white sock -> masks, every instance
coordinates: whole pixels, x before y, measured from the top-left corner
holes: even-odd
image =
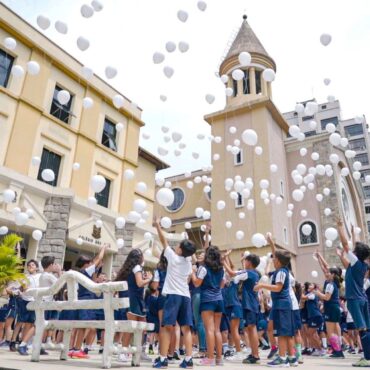
[[[322,338],[322,343],[324,348],[327,348],[327,338]]]
[[[187,362],[191,360],[192,358],[192,356],[185,356],[185,361],[187,361]]]
[[[27,343],[23,341],[22,341],[20,345],[20,347],[27,346]]]

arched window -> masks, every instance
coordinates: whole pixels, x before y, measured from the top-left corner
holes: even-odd
[[[232,79],[233,87],[233,97],[236,97],[238,93],[238,81],[234,79]]]
[[[185,195],[183,190],[179,188],[174,188],[172,190],[174,194],[174,201],[171,205],[167,207],[168,210],[173,212],[177,211],[183,206],[185,198]]]
[[[299,230],[299,244],[302,246],[312,244],[317,244],[318,242],[318,237],[316,224],[310,221],[305,221],[300,225]],[[306,225],[310,226],[305,228],[310,229],[308,228],[311,227],[311,232],[307,235],[307,230],[303,230],[305,225]]]
[[[247,70],[244,71],[243,86],[243,94],[248,94],[250,93],[249,80],[249,71]]]

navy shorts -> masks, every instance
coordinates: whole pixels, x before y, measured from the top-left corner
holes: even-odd
[[[293,311],[290,309],[272,309],[272,313],[274,332],[273,330],[274,336],[285,336],[292,337],[295,335],[293,315]]]
[[[64,310],[59,313],[59,320],[76,320],[77,312],[76,310]]]
[[[96,312],[97,310],[90,309],[84,310],[76,310],[76,315],[75,320],[82,320],[84,321],[97,320],[96,317]]]
[[[129,312],[134,315],[144,317],[146,316],[146,312],[144,300],[142,297],[134,296],[130,296],[129,299],[130,304],[129,308]]]
[[[229,320],[238,319],[242,319],[243,317],[243,311],[241,306],[235,305],[233,306],[226,307],[226,314]]]
[[[157,303],[158,311],[163,310],[164,305],[166,298],[166,296],[164,296],[161,294],[160,294],[157,299]]]
[[[300,311],[301,321],[302,324],[306,324],[307,322],[307,311],[305,309],[301,309]]]
[[[95,314],[96,316],[96,320],[99,321],[103,321],[105,320],[105,316],[104,311],[103,309],[97,309]]]
[[[346,322],[346,327],[347,331],[350,330],[354,330],[356,329],[355,324],[354,322],[348,322],[347,324]]]
[[[301,329],[302,325],[301,314],[300,315],[300,310],[293,310],[292,313],[293,311],[294,328],[295,332],[296,332]]]
[[[223,314],[221,318],[220,326],[220,330],[221,332],[228,331],[229,333],[230,329],[230,323],[228,317],[227,318],[226,314]]]
[[[309,328],[315,328],[319,330],[320,329],[321,329],[323,322],[323,318],[320,314],[320,316],[316,316],[314,317],[308,318],[307,323]]]
[[[354,300],[350,299],[352,300],[347,300],[347,307],[353,319],[356,329],[370,329],[370,318],[369,316],[368,301]]]
[[[257,325],[258,319],[258,313],[245,309],[243,311],[243,316],[245,323],[245,327],[247,327],[251,325]]]
[[[127,313],[128,309],[126,308],[121,308],[119,309],[114,311],[114,320],[123,321],[127,320]]]
[[[154,329],[151,331],[147,331],[150,332],[155,333],[159,333],[159,321],[158,317],[150,313],[148,313],[147,316],[147,322],[150,323],[154,324]]]
[[[166,296],[166,300],[164,304],[162,326],[175,326],[177,321],[180,326],[188,326],[192,327],[193,323],[191,299],[188,297],[174,294],[170,294]]]
[[[0,322],[5,322],[6,319],[9,311],[8,305],[4,305],[1,309],[0,307]]]
[[[205,302],[201,302],[200,305],[200,311],[201,313],[204,311],[212,311],[216,313],[222,313],[225,311],[224,308],[224,304],[223,300],[216,300],[218,301]]]
[[[55,310],[47,310],[49,311],[45,311],[44,314],[45,320],[58,320],[59,316],[59,312]]]
[[[339,305],[333,305],[331,306],[324,306],[324,318],[326,322],[329,322],[340,323],[341,319],[341,314]]]
[[[35,312],[33,311],[28,310],[26,306],[29,302],[30,301],[26,301],[21,298],[20,297],[17,301],[18,320],[19,321],[17,322],[34,324],[35,320]]]

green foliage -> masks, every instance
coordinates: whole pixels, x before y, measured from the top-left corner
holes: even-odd
[[[7,284],[12,281],[22,280],[25,276],[22,272],[23,269],[22,264],[22,259],[18,256],[15,248],[17,244],[23,239],[15,234],[9,234],[3,238],[0,244],[0,292],[4,289]]]

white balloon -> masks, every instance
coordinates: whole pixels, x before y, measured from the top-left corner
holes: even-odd
[[[312,120],[309,122],[309,126],[311,130],[315,130],[317,127],[317,122],[313,120]]]
[[[201,218],[203,216],[204,210],[203,208],[199,207],[198,206],[195,210],[195,215],[197,218]]]
[[[9,203],[13,202],[16,196],[15,192],[11,189],[5,189],[3,192],[3,200],[4,202],[9,204]]]
[[[95,222],[95,226],[98,228],[101,228],[103,225],[103,221],[101,219],[97,219]]]
[[[327,216],[329,216],[331,213],[331,209],[329,208],[325,208],[324,210],[324,214]]]
[[[244,72],[240,69],[237,69],[233,70],[232,74],[232,78],[237,81],[240,80],[242,80],[244,77]]]
[[[318,276],[318,272],[314,270],[314,271],[311,272],[311,276],[314,278],[317,278]]]
[[[211,94],[207,94],[205,97],[205,98],[207,102],[207,103],[212,104],[215,100],[215,96]]]
[[[273,82],[275,79],[275,74],[274,70],[268,68],[264,70],[262,74],[263,79],[268,82]]]
[[[188,18],[188,14],[187,12],[183,10],[179,10],[177,13],[177,15],[178,19],[182,22],[186,22]]]
[[[341,176],[345,177],[349,175],[350,172],[348,168],[346,167],[345,167],[341,169]]]
[[[226,96],[231,97],[233,94],[234,93],[232,88],[231,87],[227,87],[226,89],[225,87],[225,92]]]
[[[311,159],[315,161],[317,161],[320,157],[318,153],[317,152],[313,152],[311,155]]]
[[[6,37],[8,38],[5,38],[3,43],[6,48],[10,50],[14,50],[16,48],[17,44],[16,40],[15,39],[11,37]]]
[[[115,226],[119,229],[120,229],[124,228],[126,221],[124,217],[117,217],[115,221]]]
[[[24,74],[24,70],[22,66],[18,65],[14,65],[11,70],[12,75],[16,77],[22,77]]]
[[[336,129],[336,126],[332,123],[328,123],[325,128],[328,133],[334,133]]]
[[[93,77],[94,73],[93,71],[90,67],[84,66],[83,66],[81,70],[81,72],[84,78],[88,80],[89,80]]]
[[[172,139],[175,143],[181,140],[182,138],[182,134],[177,132],[173,132],[172,135]]]
[[[323,80],[325,85],[327,86],[331,83],[331,79],[330,78],[326,78]]]
[[[329,159],[331,163],[336,164],[339,162],[339,156],[337,154],[333,153],[331,155],[330,153]]]
[[[174,69],[173,68],[169,66],[165,66],[163,69],[163,71],[165,75],[167,78],[171,78],[174,73]]]
[[[358,171],[354,171],[352,175],[355,181],[356,180],[360,180],[361,176],[361,173]]]
[[[232,222],[230,221],[226,221],[225,223],[225,227],[229,229],[232,227]]]
[[[95,193],[99,193],[105,188],[106,184],[106,179],[101,175],[94,175],[91,179],[90,181],[90,185],[93,190]]]
[[[156,199],[159,204],[166,207],[170,206],[174,201],[174,194],[172,190],[167,188],[162,188],[158,190],[156,194]]]
[[[15,221],[16,225],[20,226],[24,225],[28,222],[29,218],[29,217],[26,212],[21,212],[15,215]]]
[[[125,180],[132,180],[135,176],[135,174],[133,170],[131,169],[126,169],[124,172],[124,176]]]
[[[267,243],[267,242],[264,235],[259,233],[255,233],[252,237],[251,242],[255,247],[260,248],[266,245]]]
[[[116,240],[117,248],[119,249],[123,247],[124,247],[124,240],[123,238],[119,238]]]
[[[204,220],[209,220],[211,217],[211,213],[208,211],[204,211],[202,216]]]
[[[300,154],[301,156],[305,156],[307,153],[307,149],[305,148],[301,148],[300,150]]]
[[[325,196],[329,196],[330,194],[330,189],[329,188],[325,188],[323,189],[323,193]]]
[[[37,18],[37,23],[38,25],[41,29],[45,30],[50,27],[50,22],[49,18],[45,17],[47,16],[40,15]]]
[[[221,143],[222,141],[222,137],[218,136],[217,135],[214,139],[215,143]]]
[[[94,12],[94,8],[91,6],[87,4],[85,4],[81,6],[80,11],[82,16],[86,18],[89,18],[93,16]]]
[[[144,235],[144,239],[147,240],[151,240],[153,237],[151,233],[149,232],[145,232]]]
[[[334,146],[338,146],[340,145],[341,137],[339,134],[334,132],[334,133],[331,134],[329,138],[330,143]]]
[[[359,161],[355,161],[353,164],[353,169],[357,171],[360,171],[362,167],[362,163]]]
[[[259,146],[257,146],[256,145],[255,150],[256,155],[262,155],[263,151],[263,148]]]
[[[343,137],[342,136],[340,143],[340,145],[344,148],[348,146],[349,142],[347,138]]]
[[[290,218],[292,217],[293,213],[292,211],[288,210],[286,213],[287,217]]]
[[[320,202],[323,200],[323,195],[321,194],[316,194],[316,199],[319,203]]]
[[[271,164],[270,166],[270,170],[272,173],[276,173],[278,170],[278,166],[275,164]]]
[[[58,102],[62,105],[66,105],[69,101],[71,96],[70,97],[70,93],[66,90],[62,90],[57,93],[57,98]]]
[[[191,181],[187,181],[186,186],[188,187],[186,188],[192,189],[194,185],[195,184]]]
[[[86,98],[83,98],[83,106],[85,109],[89,109],[93,106],[94,102],[92,98],[88,97],[84,97]]]
[[[12,213],[14,216],[20,213],[21,211],[22,210],[18,207],[15,207],[12,209]]]
[[[198,9],[202,11],[205,11],[207,7],[207,3],[203,1],[198,1],[197,4]]]
[[[136,185],[135,189],[137,192],[144,193],[147,191],[147,186],[145,182],[138,182]]]
[[[140,214],[146,209],[147,205],[147,203],[142,199],[135,199],[133,203],[133,207],[134,211],[140,213]]]
[[[30,208],[26,210],[26,213],[30,219],[31,218],[34,216],[34,210]]]
[[[118,72],[116,68],[112,66],[107,66],[105,69],[105,74],[108,79],[112,79],[116,76]]]
[[[302,201],[304,197],[304,193],[299,189],[296,189],[292,192],[292,196],[295,201],[298,202]]]
[[[325,230],[325,235],[326,239],[333,241],[337,239],[338,235],[338,233],[336,229],[331,227],[330,227]]]
[[[102,10],[103,8],[103,4],[99,1],[97,0],[93,0],[91,3],[92,7],[93,7],[94,11],[98,12]]]
[[[55,180],[55,176],[54,172],[50,169],[45,169],[41,172],[41,176],[43,180],[47,182],[51,182]]]
[[[141,217],[140,213],[139,213],[135,211],[130,211],[127,216],[127,221],[130,222],[134,223],[135,224],[139,222],[141,218]]]
[[[250,53],[244,51],[240,53],[238,57],[239,63],[243,66],[248,66],[251,62],[252,57],[251,57]]]
[[[41,162],[41,161],[40,157],[36,156],[32,157],[32,158],[31,162],[33,166],[38,166]]]
[[[194,152],[193,151],[192,156],[194,159],[198,159],[199,157],[199,153]]]
[[[330,240],[326,240],[325,243],[325,244],[327,248],[331,248],[333,244],[334,243]]]
[[[309,236],[312,232],[312,228],[310,224],[304,224],[302,227],[302,232],[305,236]]]
[[[35,229],[32,233],[33,240],[34,239],[38,241],[41,240],[43,234],[41,230],[36,229],[36,231]]]
[[[89,207],[92,207],[97,204],[97,199],[95,197],[91,196],[92,197],[88,197],[87,202]]]
[[[239,212],[238,216],[240,220],[241,219],[245,219],[245,215],[246,217],[245,212]]]
[[[255,131],[251,129],[246,129],[242,134],[242,139],[246,145],[254,146],[256,145],[258,140],[258,136],[256,132]]]
[[[188,43],[184,41],[180,41],[178,45],[178,47],[181,53],[184,53],[188,51],[189,49],[189,45]]]
[[[236,235],[236,239],[238,240],[242,240],[243,239],[245,235],[243,231],[239,230],[238,230],[235,235]]]
[[[368,185],[370,182],[370,175],[366,175],[365,177],[365,181]]]
[[[326,46],[329,45],[332,39],[332,36],[330,34],[324,33],[320,36],[320,41],[322,45]]]
[[[309,183],[307,186],[309,190],[313,190],[315,187],[316,186],[312,183]]]
[[[8,232],[8,227],[4,226],[1,226],[0,229],[0,235],[6,235]]]
[[[118,122],[115,126],[116,130],[118,133],[122,131],[124,127],[124,124],[120,122]]]
[[[34,61],[31,61],[27,62],[27,70],[30,75],[36,75],[38,74],[40,70],[40,66],[38,62]]]
[[[67,34],[68,30],[68,28],[67,24],[61,21],[56,21],[55,24],[55,28],[59,33],[63,34]]]
[[[190,222],[185,222],[184,226],[186,230],[187,229],[191,229],[192,226]]]
[[[267,189],[269,186],[269,181],[265,179],[263,179],[259,182],[261,183],[259,184],[261,189]]]
[[[163,217],[160,221],[161,226],[164,228],[170,228],[172,224],[172,222],[170,218],[168,217]]]
[[[176,49],[176,43],[172,41],[168,41],[165,45],[165,47],[167,51],[167,52],[171,53],[175,51]]]
[[[353,150],[346,150],[345,152],[345,156],[350,159],[350,158],[354,158],[356,156],[356,152]]]
[[[300,103],[297,103],[295,107],[295,111],[299,114],[304,112],[304,105]]]
[[[76,243],[79,245],[82,245],[83,243],[83,239],[79,237],[79,238],[76,239]]]
[[[88,49],[90,45],[90,41],[84,37],[83,36],[79,36],[76,42],[77,43],[77,47],[82,51],[84,51]]]
[[[289,133],[291,136],[296,138],[299,134],[301,132],[300,128],[296,125],[291,125],[289,128]]]
[[[154,64],[158,64],[162,63],[165,59],[165,55],[164,54],[159,52],[155,52],[153,55],[153,60]]]

